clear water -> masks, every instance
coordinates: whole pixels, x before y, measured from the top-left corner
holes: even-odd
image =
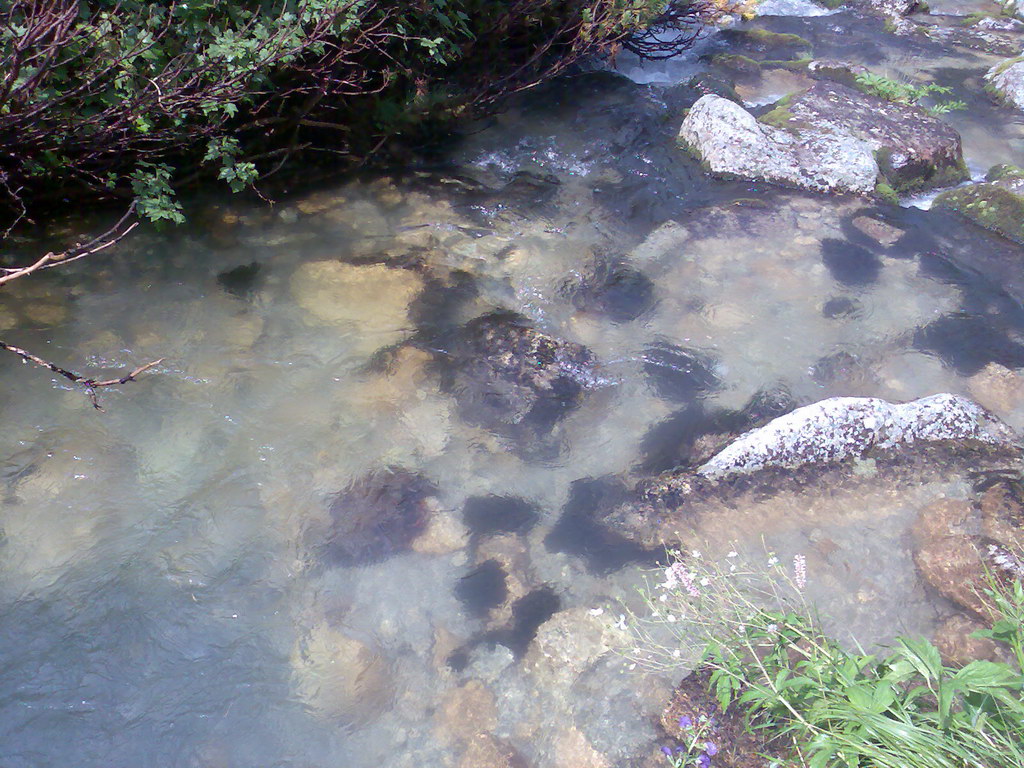
[[[879,207],[860,199],[794,194],[762,184],[712,182],[673,146],[681,110],[696,97],[679,74],[707,66],[695,55],[658,81],[594,73],[534,91],[449,150],[443,168],[353,181],[259,207],[201,201],[187,230],[139,234],[105,256],[12,284],[0,296],[3,337],[75,369],[126,369],[160,356],[166,362],[134,384],[100,392],[106,413],[95,412],[81,392],[9,358],[1,362],[0,439],[4,492],[0,523],[0,766],[510,766],[509,747],[535,766],[641,765],[657,750],[654,718],[674,680],[633,670],[615,654],[614,619],[650,557],[595,528],[588,513],[620,476],[672,466],[670,427],[682,408],[738,409],[765,387],[786,387],[799,404],[841,394],[910,399],[944,390],[985,397],[985,366],[1024,367],[1021,249],[937,212]],[[880,491],[870,510],[841,510],[842,497],[800,511],[806,500],[785,498],[709,520],[686,535],[718,551],[738,545],[806,552],[830,611],[866,643],[930,629],[946,607],[927,598],[900,537],[928,497],[966,494],[962,479],[894,497]],[[553,426],[543,451],[464,420],[445,370],[453,329],[494,308],[515,310],[547,334],[586,345],[597,358],[581,406]],[[324,554],[339,521],[330,512],[337,494],[367,474],[417,472],[437,488],[423,533],[379,562],[342,565]],[[989,59],[964,49],[882,35],[871,23],[842,14],[803,19],[773,17],[756,23],[813,38],[818,56],[850,56],[877,68],[977,78]],[[981,166],[1021,156],[1022,120],[974,96],[970,111],[950,118],[963,133],[969,161]],[[648,362],[658,344],[677,344],[705,358],[715,385],[682,395],[660,388]],[[604,295],[585,291],[608,258],[647,277]],[[1024,426],[1024,397],[987,402],[1016,427]],[[865,219],[882,223],[889,245],[864,235]],[[81,222],[55,222],[51,237],[73,237]],[[779,82],[747,83],[751,100]]]

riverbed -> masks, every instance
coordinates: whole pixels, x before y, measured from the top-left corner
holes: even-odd
[[[944,34],[895,35],[879,21],[843,10],[806,16],[764,16],[706,36],[679,60],[642,65],[627,56],[531,90],[415,168],[342,180],[252,206],[224,197],[193,201],[189,225],[137,233],[103,255],[12,283],[0,295],[3,337],[74,370],[127,370],[162,357],[139,381],[99,391],[100,413],[79,388],[12,358],[0,362],[3,502],[0,527],[0,766],[10,767],[515,766],[578,768],[658,764],[657,717],[681,674],[645,672],[620,654],[619,613],[641,606],[634,588],[663,557],[597,524],[591,512],[629,478],[684,466],[711,422],[774,397],[785,410],[838,394],[909,400],[942,391],[972,396],[1018,430],[1024,425],[1021,247],[915,198],[896,206],[858,197],[803,193],[762,183],[713,180],[674,141],[684,111],[702,93],[694,75],[724,75],[710,57],[739,47],[736,30],[761,29],[808,40],[815,57],[863,64],[876,73],[948,84],[968,108],[943,116],[961,133],[971,173],[1024,160],[1024,114],[994,104],[980,87],[981,74],[1006,55]],[[833,517],[783,513],[719,518],[701,530],[713,557],[731,549],[806,554],[823,611],[846,635],[871,646],[901,634],[928,634],[953,608],[922,585],[902,533],[928,499],[967,496],[966,481],[950,477]],[[575,372],[572,404],[495,416],[474,397],[474,360],[460,332],[472,319],[505,312],[520,325],[589,350],[594,364]],[[801,74],[767,69],[735,81],[748,105],[765,105],[802,86]],[[403,511],[393,521],[351,524],[345,510],[381,500]],[[936,3],[923,24],[952,29],[966,5]],[[82,219],[69,215],[47,237],[74,237]],[[995,13],[996,3],[975,2],[968,10]],[[1024,33],[1004,34],[1020,51]]]

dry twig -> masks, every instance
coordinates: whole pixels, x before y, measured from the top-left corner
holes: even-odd
[[[123,377],[98,381],[66,369],[47,361],[28,351],[0,340],[0,348],[18,355],[26,362],[30,362],[53,372],[76,384],[83,386],[94,408],[102,412],[105,410],[99,405],[95,389],[123,384],[136,380],[139,375],[163,362],[163,358],[148,363],[138,367]]]
[[[135,207],[133,202],[119,220],[105,232],[83,243],[59,253],[49,252],[26,267],[14,268],[0,268],[0,282],[0,286],[38,271],[69,263],[108,248],[122,239],[138,226],[138,221],[132,221]],[[99,381],[63,368],[28,351],[0,340],[0,348],[20,356],[23,360],[47,369],[76,384],[83,386],[94,408],[102,412],[103,408],[99,405],[96,393],[97,388],[119,385],[135,380],[139,375],[161,363],[163,358],[151,362],[137,368],[123,377]]]

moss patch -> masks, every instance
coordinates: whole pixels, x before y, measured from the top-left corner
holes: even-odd
[[[875,191],[875,195],[882,201],[895,205],[899,205],[899,197],[897,193],[889,183],[883,179],[876,184]]]
[[[953,210],[980,225],[1018,243],[1024,244],[1024,197],[993,183],[983,183],[942,192],[934,202],[934,207]]]
[[[758,121],[764,124],[791,131],[795,131],[797,127],[795,117],[788,106],[779,104],[769,111],[758,117]]]
[[[1000,180],[1011,180],[1024,179],[1024,169],[1014,165],[1006,164],[1002,164],[991,167],[986,175],[986,181],[992,182]]]

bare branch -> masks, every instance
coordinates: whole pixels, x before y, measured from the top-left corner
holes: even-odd
[[[99,381],[63,368],[19,347],[0,341],[0,348],[18,355],[25,361],[47,369],[76,384],[84,387],[87,396],[95,409],[103,412],[104,410],[99,404],[95,390],[99,388],[124,384],[135,380],[139,375],[163,362],[163,358],[150,362],[135,369],[123,377]]]
[[[128,222],[134,211],[134,202],[122,217],[108,230],[85,243],[59,253],[49,252],[27,267],[17,268],[0,268],[0,272],[6,273],[0,277],[0,286],[19,278],[24,277],[37,271],[69,263],[101,251],[115,244],[126,236],[138,226],[138,221]]]

